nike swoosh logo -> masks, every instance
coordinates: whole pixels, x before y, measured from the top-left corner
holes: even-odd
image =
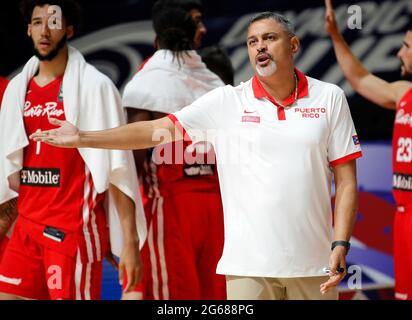
[[[258,111],[246,111],[245,109],[244,113],[247,114],[255,113]]]

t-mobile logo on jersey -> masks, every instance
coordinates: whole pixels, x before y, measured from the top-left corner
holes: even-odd
[[[393,176],[393,189],[403,191],[412,191],[412,175],[401,174],[399,173],[394,173]]]
[[[26,186],[49,187],[60,187],[60,169],[52,168],[51,169],[47,168],[23,168],[21,171],[21,184]]]

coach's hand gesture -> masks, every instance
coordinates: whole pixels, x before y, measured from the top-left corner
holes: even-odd
[[[49,123],[55,126],[58,126],[58,128],[45,131],[41,131],[33,133],[30,137],[30,139],[46,143],[55,146],[69,148],[73,148],[80,147],[80,130],[74,125],[67,121],[63,121],[53,118],[49,118]]]

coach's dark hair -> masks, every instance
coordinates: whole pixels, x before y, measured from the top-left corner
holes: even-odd
[[[32,15],[34,10],[36,6],[42,7],[45,5],[55,5],[60,7],[65,18],[68,26],[73,26],[75,34],[79,30],[81,23],[81,10],[80,6],[78,2],[74,0],[23,0],[20,5],[20,9],[26,21],[29,25],[31,23]]]
[[[193,40],[196,30],[196,25],[188,12],[187,12],[182,9],[169,7],[155,13],[152,18],[153,26],[156,33],[157,41],[160,49],[167,49],[172,51],[175,53],[179,53],[180,51],[191,50],[193,46]]]
[[[285,16],[278,13],[267,11],[268,12],[263,12],[257,14],[251,18],[248,24],[248,28],[254,23],[261,20],[267,19],[271,19],[281,24],[289,35],[294,36],[295,32],[294,27],[291,21]]]
[[[203,10],[202,4],[200,0],[157,0],[153,6],[152,9],[152,16],[158,12],[163,10],[163,9],[168,7],[175,8],[180,8],[188,12],[189,12],[194,9],[196,9],[202,12]]]
[[[198,51],[199,54],[209,70],[210,70],[220,77],[222,81],[226,84],[233,85],[234,83],[234,69],[231,61],[228,55],[221,47],[217,46],[209,46],[211,47],[206,47]]]

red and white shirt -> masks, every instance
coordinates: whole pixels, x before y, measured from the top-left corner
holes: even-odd
[[[400,210],[412,210],[412,90],[410,88],[398,103],[394,126],[393,139],[393,155],[392,159],[393,167],[393,195]]]
[[[101,260],[103,251],[106,246],[106,220],[103,206],[104,194],[97,194],[90,172],[77,149],[66,149],[54,147],[40,142],[30,141],[29,145],[24,149],[23,164],[20,182],[18,208],[20,221],[33,230],[32,236],[42,243],[66,254],[75,255],[79,247],[84,261],[92,261]],[[39,86],[34,79],[30,81],[27,92],[23,118],[26,132],[28,136],[39,130],[48,130],[54,128],[48,121],[48,116],[65,121],[62,86],[62,76],[43,87]],[[65,238],[61,243],[51,240],[43,235],[44,226],[57,228],[65,233]]]
[[[332,236],[331,183],[332,177],[332,167],[362,156],[360,145],[344,93],[337,86],[308,77],[296,70],[298,78],[298,100],[289,108],[285,109],[278,105],[265,91],[257,77],[236,87],[228,86],[216,89],[197,100],[193,104],[170,116],[172,120],[185,129],[192,141],[210,141],[215,148],[224,210],[225,232],[224,251],[217,268],[218,274],[267,277],[303,277],[324,275],[322,269],[328,266]],[[287,105],[294,101],[294,95],[282,102]]]

